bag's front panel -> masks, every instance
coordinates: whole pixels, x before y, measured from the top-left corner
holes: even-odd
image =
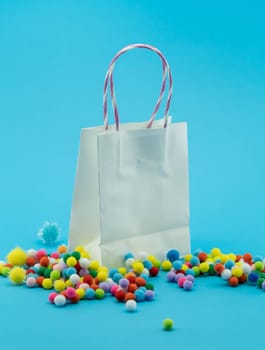
[[[171,240],[167,239],[166,232],[170,232],[178,245],[176,231],[189,227],[187,155],[187,146],[186,123],[170,124],[167,128],[124,131],[107,135],[98,135],[98,155],[100,202],[100,224],[102,253],[107,249],[110,253],[114,246],[117,254],[118,247],[123,247],[130,241],[135,243],[129,245],[131,249],[163,250],[166,246],[170,248]],[[189,250],[189,233],[187,232],[187,238],[182,245],[185,251]],[[156,236],[161,234],[161,240],[151,238]],[[145,241],[148,247],[142,246]],[[126,252],[120,250],[121,254]]]

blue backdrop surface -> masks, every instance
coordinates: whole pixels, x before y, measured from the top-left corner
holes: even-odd
[[[102,125],[102,95],[104,75],[111,58],[123,46],[136,42],[149,43],[161,49],[170,63],[174,80],[174,93],[170,111],[174,121],[188,121],[191,225],[192,248],[209,249],[216,245],[227,251],[242,253],[246,251],[265,256],[264,184],[265,172],[264,152],[265,148],[265,31],[264,18],[265,4],[261,1],[173,1],[103,0],[97,1],[73,0],[37,1],[1,0],[0,5],[0,207],[1,229],[0,258],[4,259],[8,251],[18,245],[26,249],[36,246],[36,232],[45,220],[56,221],[62,229],[62,239],[66,242],[81,127]],[[1,279],[1,325],[0,332],[5,348],[15,349],[19,346],[41,342],[40,347],[47,345],[55,348],[63,341],[65,350],[81,343],[88,337],[90,344],[117,346],[160,348],[165,344],[194,349],[195,344],[201,344],[200,349],[207,349],[214,344],[216,348],[226,345],[255,346],[259,340],[251,338],[251,332],[261,329],[263,319],[260,311],[265,303],[265,295],[255,288],[244,286],[239,289],[228,289],[217,279],[200,279],[193,293],[185,293],[163,283],[163,273],[157,282],[157,301],[142,305],[138,313],[130,316],[111,300],[78,305],[59,310],[46,304],[47,292],[11,287],[6,280]],[[115,70],[116,91],[122,122],[148,120],[159,91],[161,75],[160,62],[153,53],[136,50],[122,57]],[[176,329],[170,333],[161,332],[161,320],[170,315],[177,320]]]

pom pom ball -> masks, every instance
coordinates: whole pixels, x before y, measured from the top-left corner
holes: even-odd
[[[239,266],[235,266],[231,269],[232,275],[233,276],[234,276],[238,278],[240,278],[242,276],[243,272],[242,268],[238,267]]]
[[[180,277],[179,279],[178,277],[177,283],[180,288],[182,288],[185,281],[186,281],[186,277]]]
[[[193,289],[193,282],[189,280],[186,279],[183,284],[183,286],[184,290],[189,291]]]
[[[37,234],[38,238],[46,245],[52,246],[55,245],[58,240],[60,233],[60,229],[56,223],[45,222]]]
[[[108,273],[104,271],[100,271],[99,273],[98,271],[97,277],[100,282],[105,281],[108,277]]]
[[[92,288],[88,288],[85,292],[85,297],[86,299],[91,300],[95,298],[95,290]]]
[[[52,279],[48,278],[44,278],[44,280],[42,282],[42,287],[45,289],[51,289],[53,287],[53,283]]]
[[[203,252],[200,252],[198,255],[198,257],[200,261],[201,262],[202,262],[206,261],[208,256],[207,257],[207,253]]]
[[[244,262],[248,263],[249,265],[252,261],[252,255],[249,253],[245,253],[242,257]]]
[[[53,270],[52,272],[51,270],[50,277],[53,281],[54,279],[54,281],[59,279],[60,277],[60,271],[56,270]]]
[[[10,251],[10,252],[7,257],[7,262],[13,266],[20,266],[26,264],[27,255],[25,251],[19,247],[18,247]]]
[[[230,278],[229,281],[229,285],[233,287],[239,286],[238,285],[239,283],[239,279],[236,277],[234,276]]]
[[[70,287],[67,287],[66,291],[65,292],[67,298],[70,299],[74,298],[76,296],[76,292],[74,288]]]
[[[49,258],[46,256],[42,256],[39,261],[40,265],[44,267],[48,267],[50,262],[49,263]]]
[[[110,287],[109,283],[108,283],[104,281],[105,282],[100,282],[99,284],[99,288],[103,290],[105,293],[109,292],[110,288]]]
[[[74,286],[78,285],[76,284],[80,282],[80,276],[77,274],[76,273],[72,274],[69,278],[69,279],[71,282],[73,286]]]
[[[125,301],[131,300],[135,300],[136,298],[134,293],[132,292],[127,292],[125,295]]]
[[[155,266],[151,266],[153,267],[148,271],[150,272],[150,276],[153,277],[157,276],[159,272],[159,268]]]
[[[55,297],[58,295],[56,292],[53,292],[49,294],[48,298],[49,302],[53,304],[54,302]]]
[[[222,273],[221,274],[222,279],[227,280],[229,280],[231,278],[232,274],[230,270],[228,269],[224,269]]]
[[[172,267],[172,263],[168,260],[164,260],[161,265],[162,270],[166,271],[170,271]]]
[[[154,298],[154,291],[152,290],[146,290],[145,295],[145,300],[148,301],[152,301]]]
[[[170,282],[175,282],[175,277],[176,275],[174,271],[170,271],[169,273],[168,271],[167,277],[167,281]]]
[[[259,276],[256,272],[252,271],[248,276],[248,282],[251,284],[255,284],[257,281],[259,277]]]
[[[137,304],[135,300],[129,299],[131,300],[127,300],[125,304],[125,307],[126,311],[131,312],[132,312],[136,311],[137,307]]]
[[[130,282],[129,281],[127,278],[122,278],[119,280],[119,284],[121,288],[126,289],[128,288]]]
[[[162,325],[163,325],[163,329],[167,331],[169,331],[173,329],[174,323],[172,319],[166,318],[168,319],[164,319]]]
[[[78,295],[80,299],[83,299],[85,296],[85,290],[82,288],[77,288],[76,291],[77,296]]]
[[[125,260],[125,263],[126,267],[131,268],[133,263],[135,262],[135,259],[133,258],[129,258]]]
[[[254,263],[254,267],[256,271],[262,271],[264,268],[264,263],[262,261],[258,261]]]
[[[193,256],[190,260],[190,262],[192,266],[196,266],[200,264],[200,261],[198,257],[197,256]]]
[[[54,299],[53,301],[56,306],[60,307],[65,305],[66,303],[66,299],[64,295],[57,295]]]
[[[221,275],[221,274],[225,268],[224,268],[223,264],[219,263],[217,263],[214,265],[214,269],[217,275]]]
[[[126,261],[128,259],[133,258],[134,260],[134,255],[130,252],[129,252],[125,254],[124,257],[124,261]]]
[[[202,262],[199,266],[200,271],[203,273],[207,273],[209,270],[209,264],[206,262]]]
[[[135,261],[132,265],[132,267],[133,271],[137,273],[137,274],[141,274],[143,272],[144,268],[144,267],[143,263],[139,261]]]
[[[10,271],[8,276],[10,281],[14,284],[16,284],[18,285],[23,283],[25,279],[26,275],[26,271],[22,268],[18,266],[15,267],[10,270]]]
[[[188,275],[187,277],[186,275],[186,280],[188,280],[194,283],[195,281],[195,277],[192,275]]]
[[[97,289],[96,289],[95,293],[95,297],[98,299],[103,299],[105,295],[105,293],[103,289],[99,288]]]
[[[179,260],[180,255],[178,250],[174,249],[171,249],[167,251],[166,256],[166,257],[171,263],[177,260]]]
[[[122,289],[118,289],[115,294],[116,299],[119,301],[124,301],[125,299],[125,294],[126,294],[124,290]]]
[[[226,261],[224,265],[226,269],[231,269],[235,264],[235,262],[234,261],[229,259],[229,260]]]
[[[211,255],[214,257],[222,255],[221,254],[221,250],[218,248],[213,248],[211,251]]]
[[[134,294],[135,294],[135,298],[137,302],[140,302],[145,300],[145,292],[143,290],[139,289],[137,290],[136,290]]]
[[[58,292],[59,292],[63,291],[66,287],[66,285],[64,281],[62,280],[58,280],[54,281],[54,289]]]
[[[110,291],[113,296],[115,296],[115,295],[117,291],[118,289],[119,291],[119,285],[115,284],[111,286]]]
[[[72,256],[71,256],[67,258],[66,262],[67,266],[72,267],[76,266],[77,262],[76,258]]]
[[[36,278],[31,276],[29,276],[26,280],[26,286],[30,288],[35,287],[36,285]]]

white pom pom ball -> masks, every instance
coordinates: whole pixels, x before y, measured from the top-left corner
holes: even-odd
[[[76,284],[80,282],[80,276],[77,274],[72,274],[69,278],[70,282],[75,286]]]
[[[89,267],[90,263],[90,260],[86,258],[80,258],[79,261],[79,265],[83,268],[85,269]]]
[[[57,306],[64,306],[66,304],[66,300],[65,296],[61,295],[57,295],[54,299],[54,304]]]
[[[222,279],[227,280],[229,280],[231,278],[232,274],[232,272],[228,269],[224,269],[222,273],[221,274]]]
[[[125,309],[129,312],[133,312],[136,311],[137,307],[137,304],[135,300],[128,300],[125,305]]]
[[[133,263],[135,262],[135,259],[133,258],[128,258],[125,262],[126,267],[131,268]]]

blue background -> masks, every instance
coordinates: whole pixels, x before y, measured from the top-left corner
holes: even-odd
[[[187,121],[189,130],[190,200],[192,248],[208,249],[217,245],[227,251],[265,255],[264,185],[265,169],[264,161],[265,139],[265,29],[264,18],[265,4],[261,1],[143,1],[131,0],[101,1],[67,0],[61,1],[1,0],[0,5],[0,207],[1,229],[0,258],[4,259],[8,251],[18,245],[26,249],[36,245],[36,232],[45,220],[57,221],[63,232],[62,239],[66,241],[81,127],[102,124],[102,91],[105,72],[112,57],[123,46],[136,42],[146,42],[158,47],[166,56],[171,66],[174,80],[174,94],[171,109],[174,121]],[[255,346],[259,340],[251,333],[261,329],[263,320],[261,313],[265,298],[261,291],[245,286],[232,290],[217,279],[199,279],[195,293],[183,293],[174,287],[157,281],[157,302],[143,305],[137,314],[127,315],[120,305],[113,305],[113,300],[83,304],[59,310],[46,305],[46,291],[30,291],[22,287],[18,290],[1,278],[1,340],[11,349],[41,341],[39,349],[49,344],[54,349],[62,342],[67,350],[89,338],[89,344],[116,346],[159,348],[164,344],[194,348],[196,343],[200,349],[239,346]],[[159,91],[161,75],[160,61],[155,55],[143,50],[135,50],[120,59],[115,71],[116,91],[122,122],[148,120]],[[175,330],[169,334],[161,331],[161,319],[172,316],[176,322]]]

